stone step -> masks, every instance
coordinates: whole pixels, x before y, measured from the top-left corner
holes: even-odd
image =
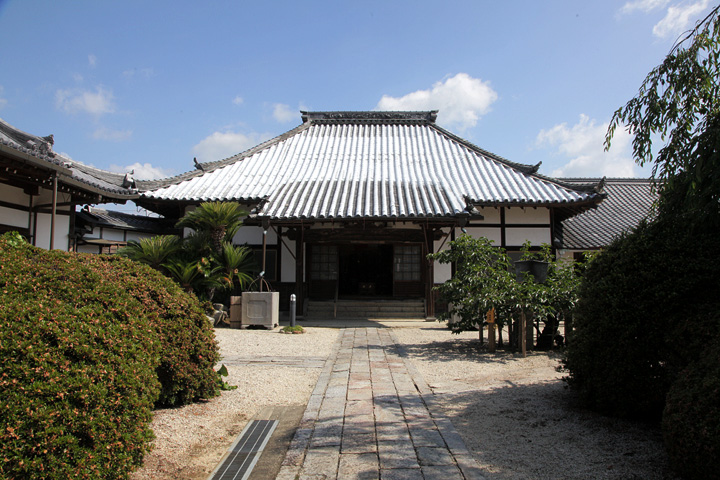
[[[425,312],[424,302],[420,300],[407,301],[391,300],[364,301],[360,300],[341,300],[336,304],[331,301],[310,301],[308,305],[307,317],[332,317],[337,310],[337,316],[352,318],[424,318]]]

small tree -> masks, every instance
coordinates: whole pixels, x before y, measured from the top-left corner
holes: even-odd
[[[457,315],[457,321],[449,325],[455,333],[480,327],[485,323],[486,313],[494,308],[496,313],[496,321],[501,332],[504,325],[511,325],[513,319],[522,309],[547,324],[543,332],[553,340],[556,334],[560,316],[569,313],[577,301],[577,289],[579,285],[579,275],[572,265],[563,265],[554,259],[549,245],[543,245],[540,251],[532,251],[529,241],[524,244],[521,259],[546,261],[549,265],[547,281],[541,284],[531,281],[517,282],[513,261],[504,249],[495,246],[486,238],[473,238],[467,234],[450,243],[450,248],[428,257],[441,263],[454,263],[456,271],[452,278],[436,288],[443,300],[448,302],[448,312],[440,313],[439,320],[448,320]]]
[[[242,224],[242,218],[248,213],[242,209],[238,203],[232,202],[204,202],[198,206],[195,210],[187,213],[176,225],[176,227],[185,227],[190,228],[201,234],[206,234],[209,236],[211,245],[215,254],[219,256],[222,252],[224,242],[230,242]]]
[[[487,238],[474,238],[466,234],[450,243],[450,248],[428,256],[432,259],[441,263],[451,263],[455,265],[455,273],[452,278],[436,288],[442,300],[448,302],[448,312],[439,313],[439,319],[446,321],[457,315],[457,321],[450,323],[450,327],[455,334],[480,327],[485,323],[485,314],[494,307],[496,311],[496,321],[501,328],[510,317],[514,307],[513,294],[518,287],[510,270],[511,262],[504,250],[493,246]]]
[[[192,228],[193,232],[183,239],[173,235],[158,236],[132,243],[117,253],[150,266],[168,275],[181,285],[184,290],[195,293],[201,299],[212,300],[217,290],[230,291],[236,287],[243,288],[249,284],[252,278],[251,273],[256,267],[250,248],[231,245],[232,239],[242,224],[242,217],[246,214],[237,203],[206,202],[184,216],[175,226]]]

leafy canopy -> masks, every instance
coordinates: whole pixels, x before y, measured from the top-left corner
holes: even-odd
[[[577,301],[577,293],[580,277],[576,269],[569,265],[563,265],[553,257],[550,247],[545,244],[540,251],[531,251],[530,243],[526,242],[522,249],[521,260],[539,260],[548,263],[548,279],[542,284],[526,280],[520,283],[516,277],[514,263],[505,250],[495,246],[486,238],[474,238],[466,234],[449,243],[451,247],[428,257],[441,263],[454,263],[456,271],[452,278],[436,288],[439,292],[440,298],[449,304],[448,312],[438,314],[441,320],[448,320],[455,315],[460,319],[451,326],[455,333],[472,329],[484,323],[486,312],[495,308],[497,323],[502,326],[508,324],[516,313],[522,310],[533,314],[543,321],[550,317],[572,309]]]
[[[623,124],[633,137],[633,150],[635,161],[640,165],[653,164],[653,176],[661,184],[661,191],[683,192],[680,198],[673,196],[674,201],[681,200],[683,208],[698,214],[710,212],[716,215],[719,211],[720,187],[719,126],[720,118],[720,18],[718,5],[694,29],[676,43],[663,62],[648,74],[635,97],[614,113],[605,140],[606,149],[610,148],[612,139],[618,125]],[[653,158],[653,137],[666,143]]]

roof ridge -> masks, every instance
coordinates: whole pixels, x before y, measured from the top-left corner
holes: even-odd
[[[319,111],[315,112],[301,111],[303,123],[354,123],[358,122],[383,123],[414,123],[418,122],[434,124],[437,118],[438,110],[421,111],[378,111]]]

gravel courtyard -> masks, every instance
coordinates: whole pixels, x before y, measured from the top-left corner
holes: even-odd
[[[557,370],[559,356],[552,353],[530,353],[526,359],[503,351],[491,354],[478,345],[476,331],[455,335],[438,323],[388,324],[405,352],[437,397],[445,415],[450,418],[488,479],[673,479],[668,471],[659,430],[645,425],[615,420],[582,410],[575,404],[572,392],[566,389]],[[318,379],[324,359],[330,355],[339,330],[334,328],[308,327],[303,335],[284,335],[274,331],[217,329],[216,334],[229,375],[225,380],[238,388],[209,401],[180,408],[156,411],[152,426],[156,435],[155,448],[146,458],[144,467],[132,475],[131,479],[205,479],[216,466],[229,446],[251,418],[264,407],[305,404]]]

